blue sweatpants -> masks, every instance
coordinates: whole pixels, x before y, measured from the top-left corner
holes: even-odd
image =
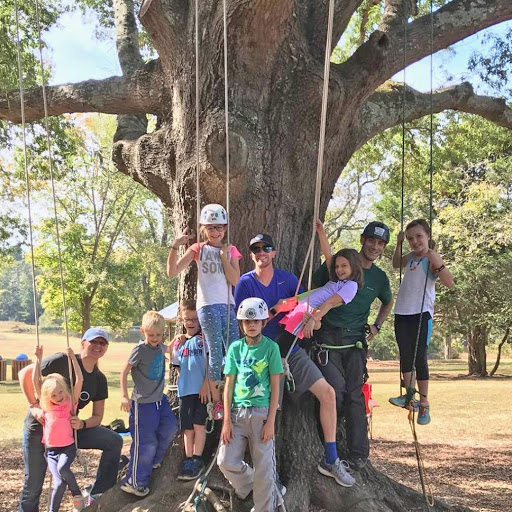
[[[221,369],[223,358],[223,351],[226,351],[230,343],[240,338],[238,322],[236,316],[234,306],[230,306],[228,310],[227,304],[204,305],[197,311],[198,317],[202,332],[209,346],[209,379],[215,381],[222,380]],[[229,334],[228,331],[228,312],[229,310]],[[226,333],[228,339],[226,340]]]
[[[140,403],[132,401],[129,419],[129,427],[132,438],[132,444],[130,450],[130,462],[126,478],[132,485],[145,487],[149,486],[153,465],[160,464],[163,460],[166,452],[178,429],[177,420],[165,395],[160,402]]]

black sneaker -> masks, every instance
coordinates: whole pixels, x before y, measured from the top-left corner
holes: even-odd
[[[367,466],[369,458],[356,458],[354,459],[350,459],[348,460],[349,468],[349,472],[352,473],[361,471],[363,469]]]

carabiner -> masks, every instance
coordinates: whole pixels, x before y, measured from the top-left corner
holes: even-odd
[[[318,351],[317,356],[317,360],[319,365],[321,366],[325,366],[328,364],[329,358],[329,350],[322,348],[321,347]]]

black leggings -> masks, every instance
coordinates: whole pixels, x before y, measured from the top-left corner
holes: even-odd
[[[416,372],[416,378],[419,380],[429,380],[429,373],[427,357],[427,348],[429,344],[432,330],[432,318],[429,312],[425,312],[421,315],[420,314],[408,315],[401,315],[395,314],[395,335],[399,348],[402,373],[412,372],[414,355],[419,324],[421,316],[421,323],[415,362]]]

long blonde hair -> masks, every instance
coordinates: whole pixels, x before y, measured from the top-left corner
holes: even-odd
[[[63,390],[67,400],[69,400],[72,404],[72,399],[70,390],[68,385],[66,381],[63,376],[57,373],[52,373],[45,377],[44,377],[41,389],[40,404],[41,408],[45,411],[49,411],[52,403],[51,400],[51,396],[54,391],[60,387]]]

